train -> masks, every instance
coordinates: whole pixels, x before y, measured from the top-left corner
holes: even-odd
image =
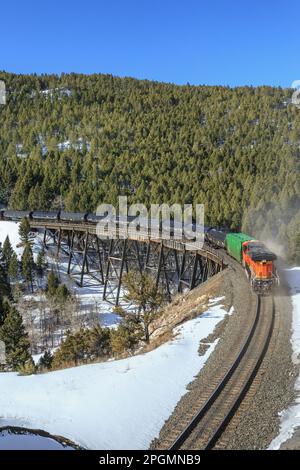
[[[244,233],[239,233],[223,230],[218,230],[214,228],[209,228],[205,234],[206,241],[215,248],[225,249],[228,254],[242,265],[245,271],[254,292],[261,295],[270,295],[274,290],[275,286],[279,285],[279,278],[275,262],[278,257],[266,247],[264,243]]]
[[[98,216],[92,213],[78,212],[66,212],[61,210],[53,211],[24,211],[14,210],[0,209],[0,220],[8,220],[19,221],[26,217],[34,221],[46,221],[53,222],[57,221],[79,223],[96,223],[105,216]]]
[[[67,212],[62,210],[52,211],[25,211],[0,209],[0,220],[15,221],[19,221],[24,218],[28,218],[33,221],[42,223],[49,222],[55,222],[72,223],[88,225],[95,225],[106,217],[108,216],[108,211],[101,215],[87,212]],[[164,221],[155,219],[147,220],[139,217],[138,225],[135,228],[139,231],[142,236],[149,236],[149,228],[156,230],[157,236],[161,237],[164,236],[168,238],[170,236],[176,238],[176,233],[182,233],[182,224],[174,222],[171,218],[169,225]],[[111,220],[116,220],[118,229],[125,228],[126,225],[128,229],[130,223],[137,219],[138,215],[131,215],[125,216],[119,215]],[[192,226],[188,226],[188,229],[195,231],[198,227],[194,225]]]
[[[233,258],[243,266],[252,288],[255,293],[266,295],[271,294],[275,286],[279,284],[279,278],[276,267],[275,262],[277,258],[275,254],[268,250],[264,243],[246,234],[233,232],[227,229],[217,229],[212,227],[204,226],[204,240],[206,244],[216,249],[223,249]],[[108,213],[101,215],[85,212],[66,212],[62,210],[52,211],[18,211],[14,210],[0,209],[0,220],[10,220],[19,221],[25,217],[37,222],[51,222],[60,221],[65,223],[88,224],[96,225],[102,219],[108,215]],[[127,217],[117,216],[117,221],[119,228],[133,221],[138,216],[129,216]],[[171,237],[176,238],[176,232],[177,228],[176,223],[171,221],[169,233]],[[138,230],[143,234],[148,235],[148,225],[143,226],[143,222],[139,219],[139,225]],[[161,220],[157,226],[160,233],[164,233],[164,227]],[[197,226],[193,225],[193,230],[197,229]]]

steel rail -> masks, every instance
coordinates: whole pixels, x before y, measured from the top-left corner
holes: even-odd
[[[256,296],[256,314],[249,333],[243,345],[231,366],[225,375],[218,384],[210,396],[189,423],[172,444],[169,450],[176,450],[180,448],[189,437],[193,431],[201,421],[221,394],[227,384],[237,369],[248,350],[257,328],[261,313],[261,300],[260,296]],[[269,330],[262,350],[257,361],[248,378],[230,409],[206,445],[204,449],[211,449],[217,442],[227,426],[229,422],[236,412],[241,402],[251,385],[255,377],[268,348],[272,333],[274,324],[274,302],[272,297],[272,318]]]
[[[270,342],[274,326],[275,318],[275,306],[273,296],[272,299],[272,317],[269,329],[264,344],[263,348],[260,354],[252,371],[247,380],[244,384],[240,392],[232,406],[224,418],[215,432],[206,445],[205,450],[209,450],[213,448],[225,430],[227,426],[235,414],[248,391],[255,378],[263,360],[268,349]]]

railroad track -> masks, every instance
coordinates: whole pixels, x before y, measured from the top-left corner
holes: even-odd
[[[275,315],[275,309],[273,297],[264,297],[256,296],[255,303],[255,311],[251,327],[238,353],[233,360],[229,368],[206,399],[192,416],[186,416],[183,425],[183,430],[168,445],[169,450],[186,449],[209,449],[226,447],[226,442],[223,438],[223,434],[231,420],[236,414],[241,404],[258,372],[269,345],[273,330]],[[169,440],[174,436],[170,435]]]

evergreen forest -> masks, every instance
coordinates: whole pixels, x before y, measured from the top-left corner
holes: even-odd
[[[207,225],[247,231],[254,236],[279,241],[289,259],[300,259],[300,180],[299,176],[300,154],[300,109],[291,102],[292,90],[265,86],[261,87],[185,86],[97,74],[88,76],[79,74],[45,75],[19,75],[0,72],[0,79],[6,83],[7,103],[0,106],[0,205],[16,209],[64,209],[70,211],[94,211],[101,202],[116,204],[118,195],[127,195],[129,203],[205,203]]]

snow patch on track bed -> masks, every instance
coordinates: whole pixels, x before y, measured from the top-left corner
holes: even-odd
[[[286,278],[289,284],[291,291],[293,309],[292,338],[291,338],[293,353],[293,361],[295,364],[299,364],[300,354],[300,266],[286,270]],[[274,450],[279,449],[282,444],[292,437],[295,430],[300,427],[300,376],[298,376],[295,385],[295,389],[297,397],[294,404],[281,413],[280,433],[270,444],[269,449]]]
[[[214,328],[228,314],[221,305],[211,305],[204,314],[173,329],[176,337],[151,352],[121,360],[83,366],[31,376],[19,376],[15,373],[0,373],[1,394],[0,399],[0,425],[18,424],[18,426],[42,429],[54,435],[61,435],[86,448],[93,449],[146,449],[157,435],[179,400],[186,393],[188,385],[203,366],[217,344],[218,339],[214,341],[202,357],[198,355],[199,342],[213,332]]]

